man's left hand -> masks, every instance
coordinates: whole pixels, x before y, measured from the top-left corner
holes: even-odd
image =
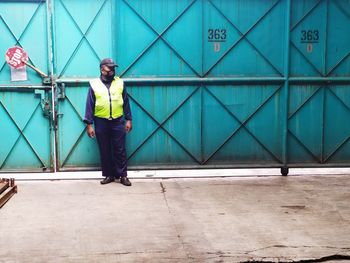
[[[129,133],[132,129],[132,121],[131,120],[127,120],[125,126],[126,132]]]

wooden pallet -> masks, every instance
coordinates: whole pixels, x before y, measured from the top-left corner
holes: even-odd
[[[6,179],[0,178],[0,209],[16,192],[17,194],[17,186],[15,185],[15,181],[13,178],[9,179]]]

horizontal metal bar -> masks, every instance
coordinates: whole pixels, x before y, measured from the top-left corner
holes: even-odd
[[[242,169],[267,168],[281,168],[286,166],[281,163],[260,163],[234,164],[229,164],[205,165],[192,164],[194,165],[165,165],[167,164],[159,165],[146,165],[128,166],[128,171],[151,170],[173,170],[196,169],[204,170],[207,169],[235,169],[233,168]],[[350,167],[350,163],[328,163],[324,164],[316,163],[294,163],[288,164],[287,162],[287,168],[346,168]],[[66,167],[58,169],[62,172],[83,171],[101,171],[100,167],[71,167]]]
[[[345,163],[293,163],[287,164],[287,167],[290,168],[348,168],[350,167],[350,163],[343,162]]]
[[[350,163],[336,163],[338,164],[330,163],[323,164],[317,163],[306,163],[294,164],[296,163],[284,165],[281,163],[267,163],[269,164],[261,163],[250,163],[252,164],[246,163],[248,164],[233,164],[201,165],[164,165],[158,166],[154,165],[146,166],[131,166],[127,169],[131,171],[140,170],[173,170],[194,169],[198,169],[202,170],[209,169],[244,169],[267,168],[281,168],[285,167],[292,168],[350,168]],[[94,169],[97,170],[99,169]]]
[[[324,83],[328,84],[333,83],[341,83],[350,84],[350,77],[290,77],[289,80],[292,84],[295,83]]]
[[[146,84],[144,85],[155,84],[175,84],[179,85],[180,84],[184,85],[193,84],[220,84],[243,83],[280,83],[286,80],[285,78],[279,77],[263,78],[255,77],[249,78],[251,77],[235,77],[213,78],[198,78],[175,77],[171,78],[123,78],[124,82],[129,85],[139,85]],[[56,80],[56,83],[68,83],[77,84],[88,83],[92,78],[85,78],[77,79],[67,78],[65,79],[61,78]]]
[[[191,164],[185,165],[182,164],[178,165],[168,164],[158,165],[144,165],[128,166],[128,171],[151,170],[172,170],[195,169],[217,169],[240,168],[279,168],[283,167],[283,164],[271,164],[273,163],[266,164],[260,163],[262,164],[258,164],[237,164],[236,165],[232,164],[208,165],[201,165],[197,164],[189,165]],[[58,170],[62,172],[85,171],[101,171],[100,167],[74,167],[66,166]]]
[[[193,84],[200,85],[229,84],[246,84],[244,83],[251,84],[277,84],[283,82],[285,78],[278,78],[280,77],[272,78],[259,78],[253,77],[255,78],[230,77],[232,78],[158,78],[152,78],[128,79],[124,79],[126,83],[131,85],[154,84],[171,84],[184,85]]]
[[[51,87],[51,86],[35,85],[0,85],[0,88],[26,88],[30,89],[33,88],[31,89],[45,88],[50,89]]]
[[[42,168],[37,168],[27,167],[22,169],[18,168],[12,168],[14,169],[8,168],[2,168],[0,171],[0,175],[3,174],[16,174],[21,173],[19,174],[26,173],[49,173],[53,172],[53,168],[51,167],[46,167],[46,169]]]
[[[75,84],[80,84],[87,83],[91,80],[95,78],[77,78],[79,79],[75,78],[58,78],[57,80],[56,78],[56,83],[60,83]]]
[[[50,90],[53,87],[49,86],[33,86],[27,85],[29,86],[21,85],[17,86],[13,85],[0,85],[0,91],[32,91],[36,89]]]
[[[198,85],[205,84],[209,85],[220,84],[277,84],[286,81],[286,78],[282,77],[234,77],[212,78],[198,78],[174,77],[172,78],[123,78],[124,82],[129,86],[140,85],[154,85],[152,84],[161,85],[165,84],[168,85],[188,85],[193,84]],[[292,77],[287,80],[292,83],[290,84],[297,83],[350,83],[350,77]],[[56,80],[56,83],[79,84],[84,84],[89,82],[92,78],[61,78]]]

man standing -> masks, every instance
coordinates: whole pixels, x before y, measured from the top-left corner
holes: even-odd
[[[107,184],[113,182],[117,179],[120,179],[120,183],[126,186],[132,186],[127,176],[127,162],[125,144],[126,133],[130,132],[132,128],[132,117],[127,93],[122,80],[115,76],[115,67],[118,67],[111,58],[105,58],[100,63],[100,78],[94,79],[90,81],[90,86],[87,97],[85,116],[84,121],[87,125],[87,133],[90,138],[94,138],[96,136],[99,148],[101,162],[102,174],[105,178],[101,182],[101,184]],[[93,127],[94,123],[95,131]]]

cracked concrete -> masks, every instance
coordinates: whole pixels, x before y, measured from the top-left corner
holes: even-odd
[[[168,179],[133,179],[133,187],[124,187],[117,183],[101,186],[97,180],[31,181],[21,181],[17,183],[19,191],[0,211],[0,262],[166,262],[343,262],[350,261],[350,175],[324,175],[316,176],[305,176],[225,178]]]

